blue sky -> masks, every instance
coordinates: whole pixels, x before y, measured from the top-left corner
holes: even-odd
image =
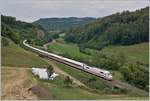
[[[1,0],[0,5],[0,10],[1,14],[13,16],[17,18],[19,20],[30,22],[34,21],[40,18],[61,17],[103,17],[114,13],[119,12],[126,10],[130,10],[131,11],[145,7],[149,5],[148,0]]]

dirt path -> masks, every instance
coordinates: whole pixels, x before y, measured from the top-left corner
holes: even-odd
[[[56,40],[52,40],[54,41],[47,43],[43,45],[44,49],[47,50],[48,49],[47,46],[51,44],[56,42]]]
[[[54,71],[59,74],[61,74],[65,76],[69,76],[73,81],[73,83],[77,84],[77,85],[86,87],[87,86],[74,77],[70,75],[64,71],[62,70],[55,64],[49,60],[46,59],[44,60],[51,64],[54,68]]]
[[[22,69],[29,70],[32,68],[28,67],[22,67],[18,66],[20,67],[12,66],[2,66],[2,69],[13,69],[14,67],[14,70],[20,69],[18,70]]]
[[[4,99],[14,100],[18,99],[19,100],[24,99],[28,100],[26,99],[36,99],[34,100],[38,99],[37,96],[32,93],[33,92],[29,93],[27,91],[27,89],[31,87],[36,84],[36,81],[32,79],[31,81],[31,79],[29,75],[30,75],[27,69],[25,69],[17,67],[18,68],[13,67],[9,68],[5,67],[2,67],[1,70],[1,75],[2,85],[1,83],[2,89],[1,98]]]

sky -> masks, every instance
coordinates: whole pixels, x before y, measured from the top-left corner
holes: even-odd
[[[137,9],[143,8],[149,5],[148,0],[1,0],[0,5],[0,10],[1,14],[16,17],[18,21],[19,20],[20,20],[28,22],[32,22],[39,19],[39,18],[43,18],[60,17],[58,18],[65,17],[103,17],[117,12],[121,12],[125,10],[133,11]]]

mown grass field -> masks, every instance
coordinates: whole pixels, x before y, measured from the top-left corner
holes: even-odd
[[[1,47],[1,51],[2,59],[1,57],[2,66],[13,66],[20,67],[18,66],[23,67],[29,67],[38,66],[36,67],[48,66],[48,63],[43,60],[37,55],[31,52],[25,50],[19,46],[10,41],[10,45],[5,47]]]

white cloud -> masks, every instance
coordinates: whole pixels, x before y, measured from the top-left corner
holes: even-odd
[[[133,10],[141,8],[148,6],[148,0],[107,0],[1,0],[0,6],[0,10],[2,14],[14,16],[21,20],[29,21],[33,21],[42,17],[70,17],[68,16],[83,17],[89,16],[96,17],[102,17],[113,13],[120,12],[124,10]]]

